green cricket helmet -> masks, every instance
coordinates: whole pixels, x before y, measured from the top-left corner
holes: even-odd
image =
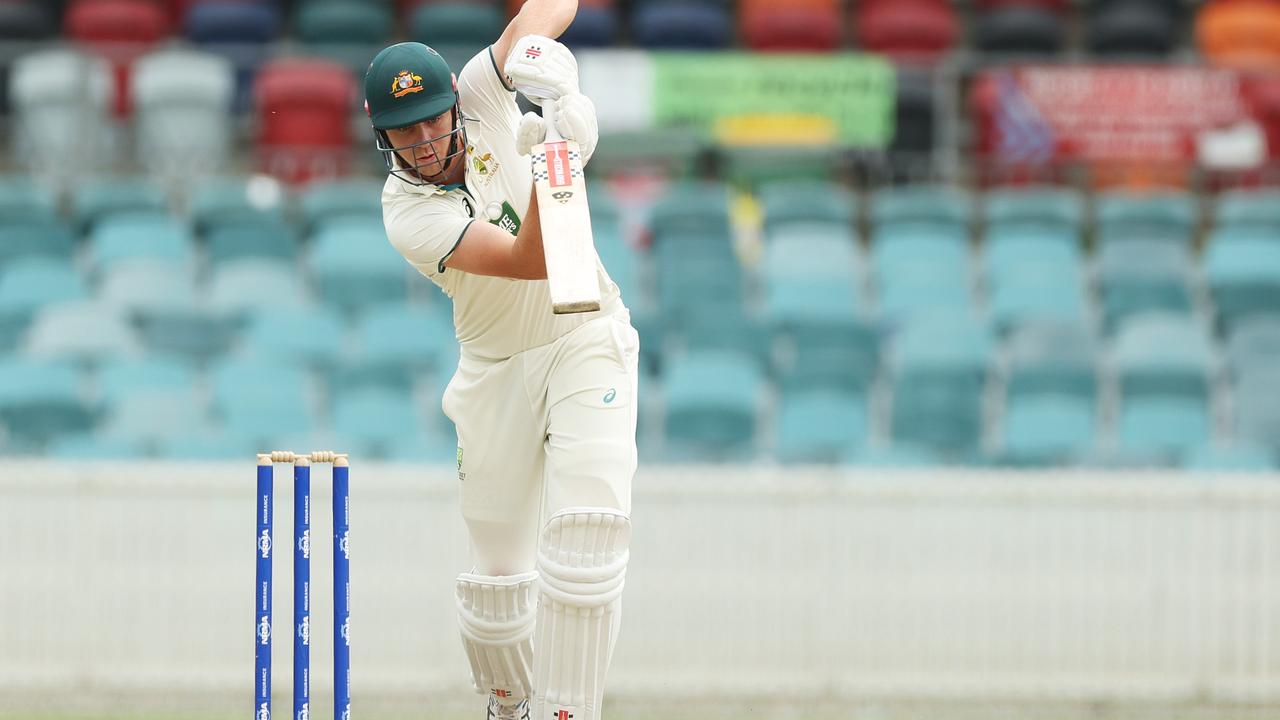
[[[375,132],[377,150],[383,154],[389,171],[403,181],[416,185],[428,184],[423,178],[441,174],[452,159],[465,153],[466,139],[451,71],[446,61],[432,47],[416,42],[403,42],[385,48],[376,55],[368,68],[364,81],[365,106]],[[405,146],[392,146],[386,130],[407,127],[453,110],[452,130],[447,134]],[[425,167],[415,163],[413,149],[447,137],[451,138],[448,153]],[[404,155],[396,156],[403,151],[411,151]]]

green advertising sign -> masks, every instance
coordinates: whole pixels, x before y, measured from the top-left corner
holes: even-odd
[[[850,146],[884,148],[892,141],[894,127],[895,72],[891,63],[880,56],[855,54],[813,55],[654,53],[654,118],[657,124],[685,124],[708,130],[715,121],[730,116],[770,114],[811,114],[828,118],[835,124],[839,141]]]

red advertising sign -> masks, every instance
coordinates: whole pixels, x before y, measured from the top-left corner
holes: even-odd
[[[1193,67],[1131,66],[1127,67],[1035,66],[987,71],[979,77],[975,89],[985,150],[999,159],[1012,162],[1040,162],[1070,160],[1093,162],[1128,161],[1194,161],[1199,143],[1209,133],[1227,130],[1249,120],[1249,111],[1238,74],[1230,70]]]

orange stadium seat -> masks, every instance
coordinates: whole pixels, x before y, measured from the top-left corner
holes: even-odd
[[[743,0],[740,6],[742,38],[747,47],[755,50],[776,51],[830,51],[841,45],[841,12],[838,0],[795,0],[786,4],[765,0]]]
[[[1280,66],[1280,3],[1276,0],[1212,0],[1200,9],[1195,21],[1195,35],[1200,51],[1216,64],[1249,69],[1274,69]]]
[[[345,174],[349,166],[351,142],[350,113],[355,101],[356,89],[350,72],[341,65],[326,60],[295,58],[285,58],[269,62],[259,70],[254,87],[258,159],[263,170],[289,182],[301,182],[315,178]]]
[[[104,56],[111,63],[115,81],[114,110],[117,115],[127,115],[130,109],[129,78],[133,61],[170,33],[169,15],[160,4],[151,0],[77,0],[68,8],[64,21],[64,31],[69,38]]]
[[[859,45],[864,50],[888,54],[898,60],[932,61],[951,48],[959,38],[960,30],[954,8],[945,0],[867,0],[858,6],[854,19],[853,29]]]

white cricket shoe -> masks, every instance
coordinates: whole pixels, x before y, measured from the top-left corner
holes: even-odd
[[[512,705],[505,705],[499,702],[496,696],[490,694],[486,720],[530,720],[530,714],[527,700],[523,699]]]

